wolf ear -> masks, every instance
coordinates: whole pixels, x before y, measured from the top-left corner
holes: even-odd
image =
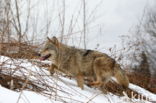
[[[53,41],[48,37],[47,36],[47,40],[51,42]]]
[[[59,44],[58,39],[54,36],[53,35],[52,40],[55,45],[58,45]]]
[[[59,46],[59,44],[58,40],[54,35],[51,40],[48,36],[47,38],[48,40],[54,44],[54,45]]]

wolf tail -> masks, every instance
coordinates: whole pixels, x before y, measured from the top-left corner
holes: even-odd
[[[127,76],[123,70],[121,69],[119,64],[115,64],[114,72],[114,76],[117,80],[119,84],[123,86],[123,88],[126,88],[124,89],[128,88],[129,84],[129,80]]]

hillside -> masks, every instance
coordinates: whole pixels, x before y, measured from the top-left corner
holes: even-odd
[[[82,90],[76,86],[76,82],[74,78],[70,78],[59,72],[55,73],[52,77],[46,69],[46,65],[47,65],[51,62],[47,61],[41,62],[37,60],[30,60],[16,59],[12,59],[8,57],[0,56],[0,70],[1,78],[0,82],[6,75],[9,77],[9,75],[13,78],[11,79],[6,79],[7,84],[6,85],[2,84],[0,84],[4,86],[0,86],[0,92],[1,90],[0,97],[0,103],[150,103],[149,100],[152,101],[156,101],[156,94],[151,93],[148,91],[138,86],[132,84],[128,87],[140,94],[140,99],[136,99],[135,94],[134,96],[135,98],[130,98],[125,95],[126,96],[120,96],[113,94],[109,92],[106,94],[97,89],[88,87],[89,86],[85,86],[84,90]],[[145,96],[146,96],[148,101],[144,100],[141,100],[141,94]]]

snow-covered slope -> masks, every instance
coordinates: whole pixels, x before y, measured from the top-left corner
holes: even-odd
[[[139,102],[146,103],[150,103],[147,101],[137,100],[133,98],[131,99],[125,96],[121,97],[118,96],[111,93],[105,94],[104,94],[99,90],[94,88],[90,88],[86,86],[85,86],[84,90],[82,90],[76,86],[76,82],[74,79],[70,79],[59,74],[54,73],[54,76],[49,76],[49,72],[44,68],[42,67],[38,67],[33,61],[12,59],[8,58],[9,57],[0,56],[0,66],[1,73],[6,74],[13,72],[14,72],[12,76],[16,76],[17,75],[21,77],[21,78],[25,77],[29,80],[34,82],[33,83],[44,89],[42,92],[37,92],[26,90],[24,90],[20,92],[16,92],[5,88],[1,86],[0,87],[0,103],[130,103],[134,102],[141,103]],[[130,84],[130,88],[142,94],[147,96],[151,101],[156,101],[156,95],[149,92],[145,90],[144,89],[132,84]]]

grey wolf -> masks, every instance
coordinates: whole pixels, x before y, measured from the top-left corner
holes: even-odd
[[[48,59],[52,61],[52,65],[50,66],[49,71],[53,74],[55,69],[57,69],[76,78],[78,87],[83,88],[81,89],[85,88],[83,86],[85,82],[85,78],[90,78],[91,80],[88,84],[88,85],[98,87],[103,86],[109,81],[112,76],[115,77],[120,85],[125,88],[128,88],[129,82],[128,78],[125,73],[121,68],[119,64],[113,59],[106,54],[97,51],[81,49],[66,45],[62,43],[60,43],[56,37],[52,37],[52,39],[48,38],[46,39],[48,39],[44,47],[41,51],[41,59],[43,60]]]

